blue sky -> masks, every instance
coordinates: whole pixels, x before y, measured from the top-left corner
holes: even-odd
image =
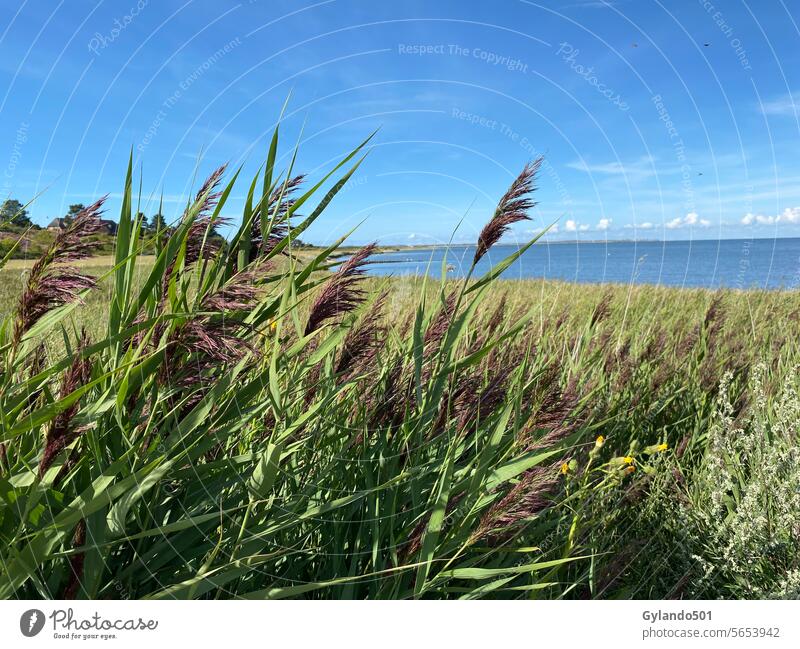
[[[380,129],[365,164],[306,237],[323,244],[362,222],[352,242],[419,243],[446,241],[463,217],[456,241],[472,241],[501,194],[528,159],[545,154],[534,222],[517,225],[508,241],[524,240],[544,225],[558,221],[550,237],[572,239],[663,239],[800,236],[800,64],[800,6],[787,0],[569,1],[497,0],[493,2],[326,0],[271,1],[139,0],[7,1],[0,6],[0,158],[3,198],[36,199],[30,214],[40,225],[65,212],[68,205],[110,193],[109,216],[114,219],[130,147],[141,172],[144,212],[153,213],[163,192],[167,217],[176,218],[199,179],[226,160],[252,176],[265,156],[269,137],[286,96],[292,93],[282,129],[282,165],[300,139],[297,167],[317,179],[376,127]],[[226,211],[236,218],[246,189],[244,182]]]

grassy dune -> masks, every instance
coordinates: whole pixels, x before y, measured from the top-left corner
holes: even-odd
[[[294,255],[290,243],[319,215],[355,170],[357,150],[341,164],[346,170],[324,197],[303,189],[293,175],[259,177],[230,248],[220,250],[205,239],[231,188],[213,175],[155,257],[139,257],[142,243],[130,210],[130,171],[113,274],[94,285],[100,269],[81,246],[81,228],[92,228],[88,212],[38,267],[2,269],[2,440],[0,496],[0,597],[179,598],[523,598],[796,597],[800,592],[800,459],[798,455],[797,338],[800,301],[796,293],[683,290],[644,286],[592,286],[543,281],[383,279],[365,277],[369,246],[336,267],[333,248]],[[499,203],[481,235],[478,250],[490,248],[512,222],[526,218],[533,170],[527,168]],[[66,256],[79,263],[72,270],[59,264]]]

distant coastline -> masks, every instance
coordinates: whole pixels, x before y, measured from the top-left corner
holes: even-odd
[[[632,239],[542,239],[535,245],[557,245],[638,244],[642,243],[651,244],[665,243],[669,244],[709,242],[741,242],[798,240],[800,237],[775,236],[777,237],[743,237],[721,238],[669,239]],[[381,244],[377,246],[376,252],[381,253],[402,252],[406,251],[410,252],[445,249],[459,249],[475,247],[475,243],[466,243],[460,242],[448,244],[444,243],[422,244]],[[342,247],[336,256],[347,256],[358,250],[360,246],[353,245]],[[509,247],[520,246],[527,242],[512,243],[508,242],[501,242],[495,245]],[[317,249],[322,249],[326,246],[318,245],[311,245],[310,248]]]
[[[516,254],[522,247],[516,244],[496,245],[492,254],[484,257],[474,272],[482,274],[506,257],[515,257],[501,273],[504,279],[551,279],[582,283],[652,284],[701,288],[751,288],[794,289],[800,287],[800,238],[775,238],[745,239],[575,241],[541,242],[529,248],[521,255]],[[461,244],[420,246],[388,246],[377,249],[368,272],[373,275],[428,275],[439,278],[446,266],[447,277],[462,277],[469,272],[475,246]]]

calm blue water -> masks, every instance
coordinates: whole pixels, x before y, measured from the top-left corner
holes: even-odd
[[[586,283],[640,283],[690,287],[771,288],[795,288],[800,286],[800,238],[706,241],[571,243],[536,243],[502,274],[502,278],[544,278]],[[443,248],[385,253],[373,257],[374,261],[368,272],[375,275],[391,275],[424,274],[430,265],[429,275],[439,277],[444,254],[451,267],[448,276],[459,277],[467,273],[476,248],[458,246],[447,251]],[[515,246],[497,245],[479,263],[475,276],[479,276],[516,250]]]

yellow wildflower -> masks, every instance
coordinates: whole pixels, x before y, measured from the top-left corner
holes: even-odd
[[[605,441],[605,437],[603,435],[599,435],[596,439],[595,446],[596,448],[600,448],[604,445]]]
[[[569,467],[568,463],[564,462],[560,467],[560,471],[562,475],[566,475],[569,471]]]
[[[660,444],[656,444],[646,447],[644,451],[646,454],[650,455],[666,451],[668,449],[668,445],[665,442]]]
[[[634,457],[630,456],[626,456],[622,459],[624,463],[630,465],[634,464],[635,460]]]

